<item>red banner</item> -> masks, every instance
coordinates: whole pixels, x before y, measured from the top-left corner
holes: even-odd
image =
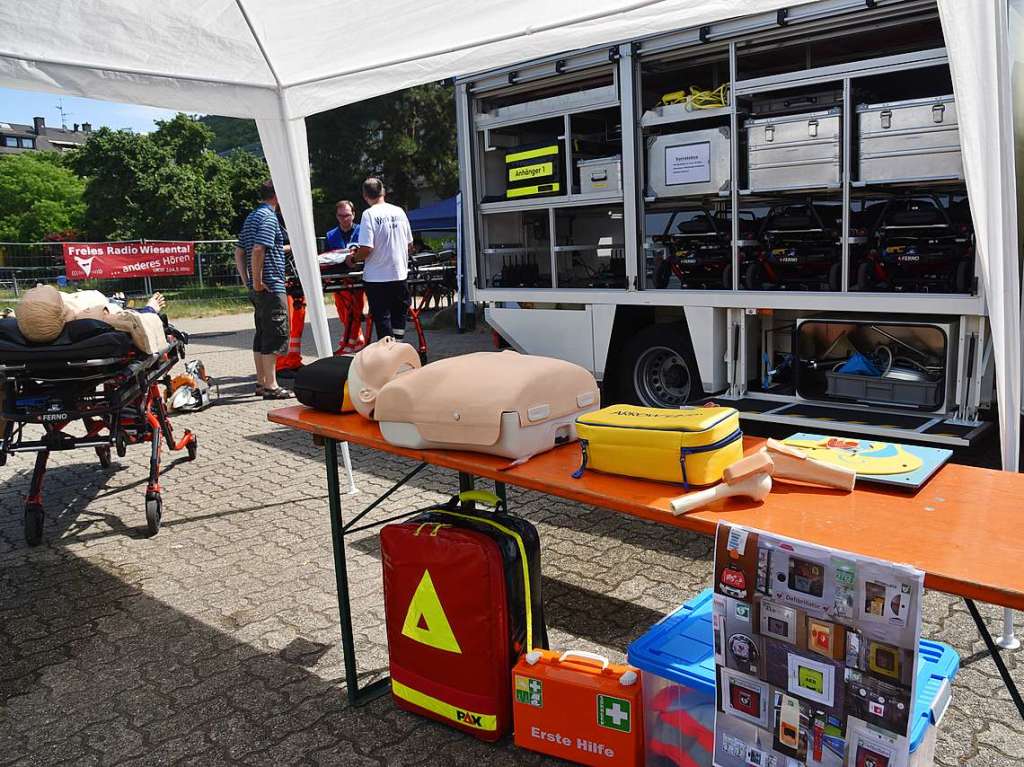
[[[194,242],[140,241],[99,243],[63,243],[63,253],[67,276],[71,280],[94,279],[110,279],[131,277],[189,275],[194,274],[195,264]]]

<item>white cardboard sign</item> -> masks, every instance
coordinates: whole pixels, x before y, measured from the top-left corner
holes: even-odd
[[[711,142],[698,142],[671,146],[665,148],[665,180],[667,186],[676,185],[711,182]]]

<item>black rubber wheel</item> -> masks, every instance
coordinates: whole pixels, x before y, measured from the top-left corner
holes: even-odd
[[[837,292],[841,290],[842,274],[842,267],[841,263],[835,263],[830,267],[828,275],[828,289],[833,292]]]
[[[732,275],[733,273],[731,264],[725,266],[722,273],[722,287],[726,290],[732,290]]]
[[[652,407],[678,408],[703,394],[699,372],[685,325],[676,323],[648,325],[626,342],[621,355],[618,368],[617,392],[621,401]]]
[[[106,469],[110,467],[112,463],[111,455],[111,451],[109,447],[96,447],[95,450],[100,464],[102,468]]]
[[[123,431],[124,430],[119,430],[115,439],[115,449],[117,456],[121,458],[125,457],[127,450],[127,439]]]
[[[670,263],[666,260],[662,260],[656,267],[654,275],[654,287],[657,289],[664,289],[668,287],[672,274]]]
[[[970,261],[964,260],[959,263],[956,270],[955,277],[954,289],[956,293],[972,293],[972,265]]]
[[[35,504],[27,504],[24,509],[24,532],[26,543],[30,546],[36,546],[40,544],[43,536],[44,512],[42,506]]]
[[[858,291],[870,291],[873,287],[872,272],[871,263],[867,261],[863,261],[858,265],[854,289]]]
[[[196,459],[198,447],[197,442],[197,437],[193,435],[192,438],[186,447],[189,462],[190,461],[194,461]]]
[[[147,528],[149,536],[155,536],[159,531],[161,525],[162,515],[162,500],[159,494],[146,495],[145,510],[147,524]]]
[[[753,261],[747,267],[744,276],[744,286],[749,290],[760,290],[763,286],[765,275],[762,265],[757,261]]]

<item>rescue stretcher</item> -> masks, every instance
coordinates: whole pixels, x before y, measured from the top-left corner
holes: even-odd
[[[196,459],[197,437],[188,429],[176,440],[159,385],[184,354],[188,336],[167,325],[167,346],[152,356],[137,350],[128,334],[111,328],[106,322],[89,319],[70,320],[56,341],[43,345],[26,342],[13,318],[0,321],[0,385],[4,396],[0,413],[0,467],[14,453],[35,452],[36,458],[24,511],[25,542],[34,547],[42,538],[44,516],[42,488],[50,452],[93,448],[103,468],[111,465],[111,448],[122,458],[130,445],[147,442],[151,444],[150,470],[145,499],[145,513],[149,535],[158,533],[162,515],[160,479],[162,442],[172,451],[187,450],[189,460]],[[68,427],[78,421],[83,422],[85,433],[79,437],[70,433]]]
[[[453,251],[419,253],[410,257],[407,285],[410,297],[408,318],[417,334],[417,349],[424,364],[427,359],[428,346],[420,318],[421,313],[433,304],[438,307],[444,297],[452,298],[456,291],[456,276],[455,255]],[[278,359],[277,372],[293,371],[302,366],[301,341],[306,309],[304,292],[293,266],[289,261],[289,272],[286,278],[286,291],[288,299],[290,338],[288,354]],[[361,270],[346,271],[339,261],[327,258],[331,253],[320,255],[320,267],[323,292],[327,294],[361,291],[364,287]],[[367,310],[362,319],[364,338],[372,339],[373,317]],[[346,341],[344,336],[339,345],[339,354]]]

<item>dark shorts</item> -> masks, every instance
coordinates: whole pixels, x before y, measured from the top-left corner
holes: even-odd
[[[289,321],[286,294],[250,291],[249,296],[255,310],[254,316],[255,332],[252,349],[255,353],[282,355],[287,353],[289,337]]]

